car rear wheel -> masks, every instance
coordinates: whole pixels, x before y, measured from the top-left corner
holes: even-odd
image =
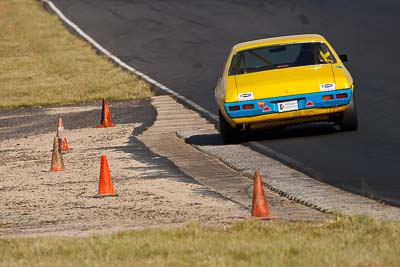
[[[339,119],[338,123],[342,131],[353,131],[357,130],[358,126],[358,122],[357,115],[355,97],[353,93],[353,96],[350,102],[349,108],[345,111],[344,111]]]
[[[240,129],[236,127],[232,127],[225,119],[220,110],[219,112],[219,130],[222,137],[225,143],[239,143],[240,141]]]

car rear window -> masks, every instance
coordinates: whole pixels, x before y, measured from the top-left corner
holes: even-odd
[[[335,59],[325,44],[316,42],[314,43],[301,43],[271,46],[270,46],[246,50],[236,53],[232,60],[228,75],[238,75],[248,73],[284,68],[303,66],[321,64],[327,64],[336,63]]]

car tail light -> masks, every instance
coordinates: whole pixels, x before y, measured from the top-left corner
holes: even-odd
[[[240,106],[230,106],[229,109],[229,111],[236,111],[240,109]]]
[[[322,95],[322,100],[333,100],[333,95],[324,95],[323,97]]]
[[[339,93],[341,94],[337,94],[336,97],[338,99],[348,98],[347,97],[347,93]]]
[[[242,108],[243,110],[254,109],[254,104],[246,104],[242,106]]]

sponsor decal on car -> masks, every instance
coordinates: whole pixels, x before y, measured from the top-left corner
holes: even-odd
[[[331,91],[336,89],[335,83],[327,83],[323,84],[320,84],[320,91],[324,92],[327,91]]]
[[[240,101],[242,101],[253,100],[254,98],[253,92],[245,92],[247,93],[242,93],[238,95],[239,102]]]

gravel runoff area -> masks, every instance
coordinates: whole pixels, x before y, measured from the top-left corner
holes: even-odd
[[[223,224],[249,217],[248,210],[201,185],[183,173],[167,159],[152,153],[135,137],[152,124],[156,113],[148,100],[110,101],[110,109],[115,127],[102,129],[94,128],[100,121],[101,103],[42,108],[30,108],[0,111],[0,234],[5,235],[33,235],[44,234],[85,235],[94,233],[159,226],[175,226],[192,221],[208,224]],[[67,140],[72,151],[63,155],[66,171],[49,173],[53,141],[59,115],[63,118]],[[114,187],[118,197],[96,198],[100,168],[100,157],[103,154],[107,155]]]

